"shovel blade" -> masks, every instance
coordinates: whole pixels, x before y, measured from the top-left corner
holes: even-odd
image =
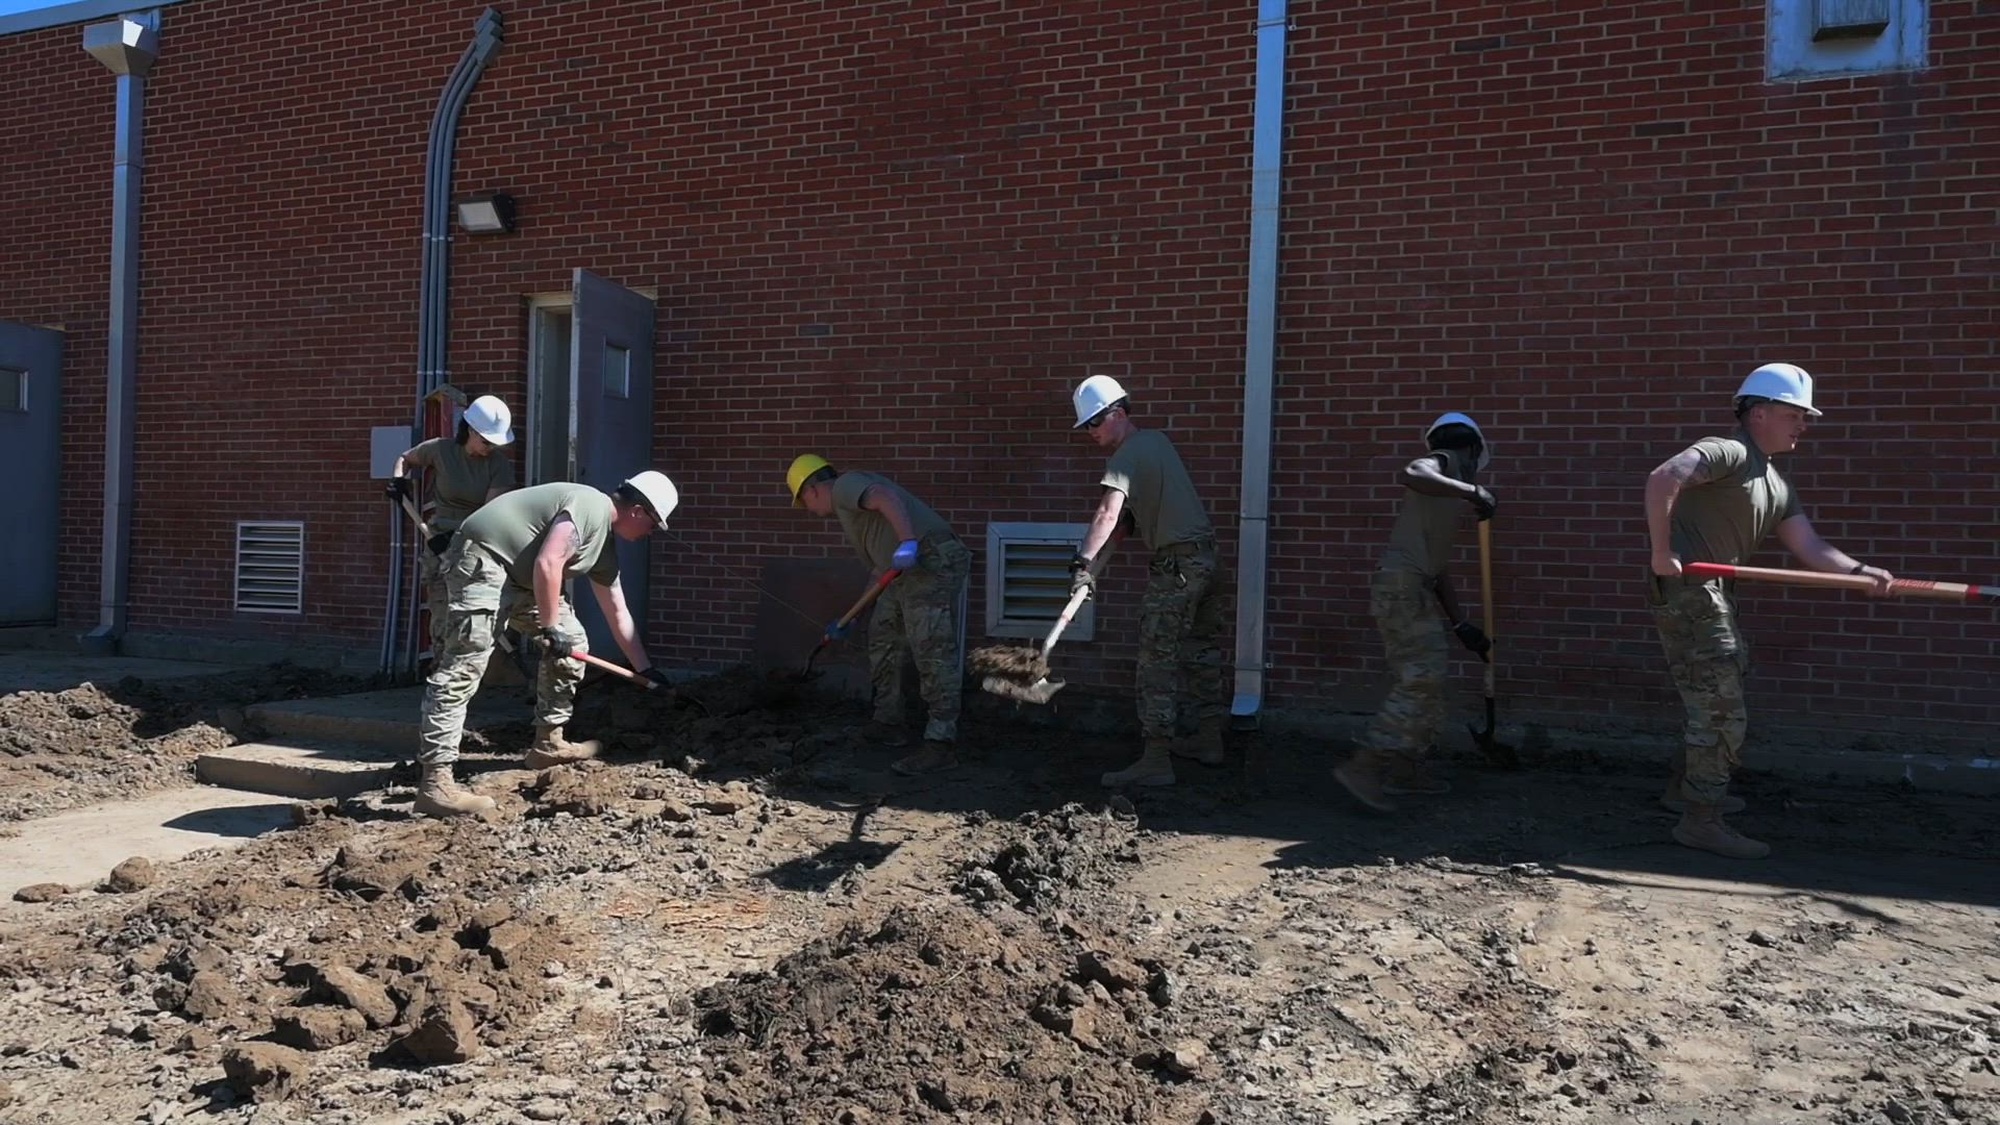
[[[1045,679],[1025,684],[1019,681],[997,676],[988,676],[982,682],[983,690],[999,696],[1033,704],[1045,704],[1058,692],[1066,686],[1066,681]]]
[[[1506,769],[1515,769],[1519,767],[1518,755],[1513,747],[1496,740],[1495,701],[1490,696],[1486,700],[1485,727],[1484,731],[1469,724],[1467,728],[1474,741],[1491,763]]]

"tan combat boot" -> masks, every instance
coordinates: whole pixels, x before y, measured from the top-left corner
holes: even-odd
[[[959,765],[955,744],[926,738],[921,749],[892,763],[890,768],[901,775],[911,776],[942,771]]]
[[[1394,812],[1398,808],[1385,792],[1385,755],[1382,751],[1364,747],[1356,750],[1348,760],[1333,770],[1334,776],[1354,798],[1370,808],[1382,812]]]
[[[1761,859],[1769,855],[1771,849],[1768,844],[1745,837],[1722,820],[1718,807],[1713,805],[1689,804],[1681,820],[1672,831],[1673,839],[1684,846],[1736,859]]]
[[[1105,773],[1101,779],[1101,784],[1108,787],[1143,786],[1170,786],[1176,783],[1172,763],[1172,740],[1168,738],[1145,738],[1142,755],[1136,762],[1124,769]]]
[[[1172,746],[1172,754],[1177,757],[1195,760],[1205,765],[1223,765],[1226,760],[1226,745],[1224,739],[1224,723],[1220,716],[1202,719],[1196,733],[1183,739],[1176,739]]]
[[[474,815],[493,810],[497,805],[492,799],[468,792],[455,784],[450,764],[424,766],[412,810],[417,814],[440,818],[465,815]]]
[[[566,739],[561,726],[537,723],[535,740],[525,755],[526,768],[539,770],[558,765],[576,764],[593,759],[600,753],[601,745],[595,740],[573,743]]]

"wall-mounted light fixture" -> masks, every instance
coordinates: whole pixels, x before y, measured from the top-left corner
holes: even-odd
[[[461,197],[456,204],[460,226],[466,231],[472,233],[485,233],[512,232],[516,230],[515,198],[503,192],[482,192]]]

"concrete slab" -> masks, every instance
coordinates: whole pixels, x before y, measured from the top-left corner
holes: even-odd
[[[128,676],[151,681],[216,674],[236,670],[235,666],[210,662],[129,657],[99,657],[32,649],[0,650],[0,695],[27,691],[38,692],[62,691],[90,682],[107,688]]]
[[[175,860],[199,849],[234,846],[292,823],[291,802],[265,795],[199,786],[167,791],[132,800],[95,805],[18,825],[18,835],[0,838],[0,904],[19,911],[30,907],[10,902],[15,888],[50,881],[88,890],[104,879],[115,865],[132,856],[144,856],[158,864]]]
[[[245,708],[248,720],[278,743],[309,743],[376,744],[409,758],[417,751],[423,687],[408,687],[320,698],[261,703]],[[532,722],[532,711],[525,697],[509,692],[486,689],[474,698],[465,727],[471,731],[504,724]]]
[[[201,753],[196,760],[196,777],[204,783],[245,791],[301,799],[345,798],[388,787],[399,782],[398,763],[406,757],[379,743],[336,743],[316,742],[309,746],[255,741]]]

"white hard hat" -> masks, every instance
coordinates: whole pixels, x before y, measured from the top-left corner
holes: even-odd
[[[1803,368],[1787,363],[1772,363],[1759,366],[1748,375],[1736,394],[1737,400],[1747,396],[1754,396],[1798,407],[1813,416],[1820,416],[1821,412],[1814,408],[1812,399],[1813,379]]]
[[[1076,422],[1073,428],[1082,428],[1084,424],[1128,397],[1123,387],[1114,378],[1104,375],[1098,375],[1085,378],[1073,391],[1073,404],[1076,414]]]
[[[1458,412],[1448,412],[1441,415],[1424,430],[1423,439],[1428,447],[1433,433],[1444,427],[1452,425],[1461,425],[1469,427],[1478,437],[1480,445],[1476,468],[1484,470],[1491,461],[1493,450],[1491,443],[1487,441],[1480,427],[1469,415]]]
[[[677,487],[665,474],[653,470],[645,470],[625,481],[622,487],[630,489],[644,498],[659,526],[664,527],[668,518],[678,505],[679,495]]]
[[[463,414],[462,419],[472,431],[496,446],[503,446],[511,443],[514,439],[511,423],[511,412],[504,402],[496,396],[486,395],[478,398],[468,405]]]

